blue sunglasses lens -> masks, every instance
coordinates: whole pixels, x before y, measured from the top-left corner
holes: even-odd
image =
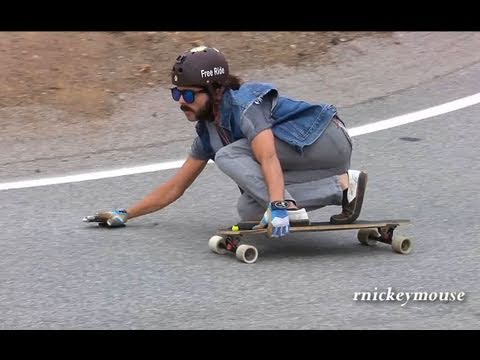
[[[181,91],[177,88],[172,88],[171,91],[172,97],[175,101],[179,101],[181,95]]]
[[[177,88],[172,88],[171,91],[172,97],[175,101],[179,101],[181,96],[182,96],[185,102],[190,104],[194,102],[195,98],[195,92],[192,90],[188,89],[184,90],[180,90]]]
[[[193,90],[184,90],[182,93],[182,95],[186,103],[193,103],[195,99],[195,94]]]

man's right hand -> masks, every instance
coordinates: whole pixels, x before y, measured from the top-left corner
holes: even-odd
[[[116,227],[125,226],[127,221],[128,215],[127,211],[123,209],[117,209],[119,210],[107,211],[101,211],[92,216],[87,216],[83,218],[83,222],[97,222],[101,225],[104,225],[110,227]]]

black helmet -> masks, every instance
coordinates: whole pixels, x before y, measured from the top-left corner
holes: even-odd
[[[178,56],[171,72],[172,84],[179,86],[207,86],[213,83],[224,84],[228,78],[229,72],[229,67],[224,55],[219,50],[210,47],[200,46],[185,52]]]

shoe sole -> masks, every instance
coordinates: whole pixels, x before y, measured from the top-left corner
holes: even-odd
[[[357,200],[355,204],[355,208],[353,214],[353,218],[350,222],[354,222],[359,216],[362,208],[364,196],[368,179],[368,174],[364,172],[361,172],[359,176],[357,192]]]
[[[294,221],[290,220],[290,226],[295,227],[302,226],[306,226],[310,225],[311,221],[309,219],[307,220],[296,220]]]
[[[356,199],[355,207],[352,215],[349,219],[341,220],[337,220],[331,217],[330,219],[330,223],[338,225],[347,224],[353,223],[359,216],[362,208],[364,196],[366,190],[366,186],[368,181],[368,174],[362,171],[359,176],[358,181]]]

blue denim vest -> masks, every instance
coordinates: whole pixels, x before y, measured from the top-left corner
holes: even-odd
[[[275,136],[294,147],[298,152],[302,153],[304,147],[313,144],[321,135],[337,112],[336,106],[328,104],[310,104],[306,102],[285,97],[278,96],[278,90],[273,85],[265,83],[245,83],[237,90],[228,90],[224,94],[220,108],[221,115],[220,126],[230,132],[232,142],[245,137],[239,128],[242,115],[253,102],[271,92],[275,95],[273,103],[272,118],[272,131]],[[208,129],[203,121],[197,121],[196,130],[200,138],[205,151],[210,154],[210,158],[214,161],[215,153],[210,144]]]

